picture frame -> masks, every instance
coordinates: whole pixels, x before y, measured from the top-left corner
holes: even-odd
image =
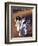
[[[24,43],[33,42],[37,42],[37,4],[26,3],[12,2],[5,2],[5,44],[9,44],[13,43],[11,44],[16,43]]]
[[[38,27],[37,29],[37,43],[38,41]],[[38,14],[38,3],[37,5],[37,16]],[[38,26],[38,15],[37,17],[37,28]]]

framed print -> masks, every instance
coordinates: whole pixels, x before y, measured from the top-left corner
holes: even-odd
[[[9,44],[10,43],[19,43],[32,42],[36,42],[37,40],[37,4],[33,4],[25,3],[20,3],[10,2],[6,2],[5,5],[5,43]]]

